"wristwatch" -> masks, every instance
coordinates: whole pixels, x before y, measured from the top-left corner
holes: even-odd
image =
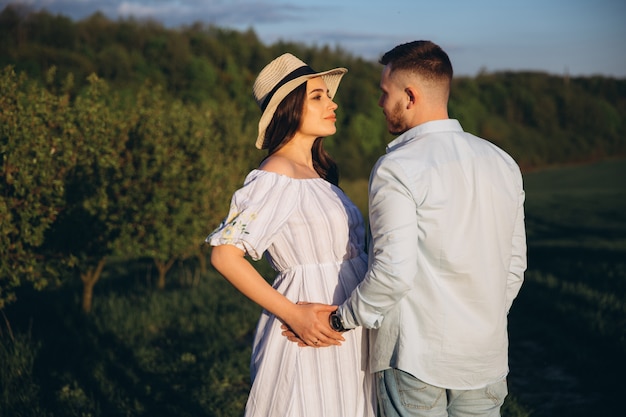
[[[348,330],[344,328],[341,318],[338,313],[337,309],[330,314],[329,319],[330,325],[332,329],[338,332],[344,332]]]

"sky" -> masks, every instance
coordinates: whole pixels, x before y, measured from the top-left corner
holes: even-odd
[[[320,0],[296,0],[0,0],[0,9],[12,2],[79,20],[99,11],[115,21],[119,18],[151,19],[171,28],[199,22],[241,31],[252,29],[264,44],[269,45],[279,40],[298,42],[306,45],[338,47],[353,55],[376,61],[382,54],[396,45],[418,39],[428,39],[440,45],[450,56],[456,75],[473,76],[482,71],[539,71],[559,75],[584,76],[599,75],[626,79],[626,1],[622,0]]]

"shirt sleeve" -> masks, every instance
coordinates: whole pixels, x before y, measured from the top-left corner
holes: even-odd
[[[285,223],[295,206],[299,190],[295,181],[290,181],[289,177],[265,171],[255,170],[247,176],[243,186],[233,194],[228,215],[214,231],[210,233],[206,240],[212,247],[226,244],[233,245],[242,250],[254,260],[259,260],[270,245]]]
[[[525,218],[524,209],[525,193],[522,187],[519,194],[518,201],[518,205],[512,242],[512,253],[507,280],[506,303],[507,312],[509,311],[522,285],[524,277],[524,273],[527,267],[527,251],[525,227]],[[520,175],[520,183],[521,181],[521,173]]]
[[[416,204],[410,190],[404,185],[408,183],[403,170],[391,160],[382,160],[374,168],[370,179],[369,200],[369,209],[371,236],[370,249],[370,263],[368,272],[362,283],[357,287],[348,300],[338,309],[346,328],[361,326],[368,328],[379,328],[386,313],[412,289],[412,281],[417,274],[417,265],[413,256],[418,250],[418,226],[415,220]]]

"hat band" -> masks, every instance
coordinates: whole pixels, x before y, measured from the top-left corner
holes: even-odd
[[[311,67],[307,66],[302,66],[288,74],[269,92],[261,105],[261,110],[264,111],[269,103],[274,94],[278,91],[278,89],[290,81],[301,76],[306,75],[315,74],[315,71]]]

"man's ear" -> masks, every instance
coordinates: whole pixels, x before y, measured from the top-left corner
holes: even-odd
[[[409,102],[408,101],[407,108],[411,106],[416,104],[417,98],[417,92],[414,88],[409,86],[405,88],[405,93],[407,94]]]

